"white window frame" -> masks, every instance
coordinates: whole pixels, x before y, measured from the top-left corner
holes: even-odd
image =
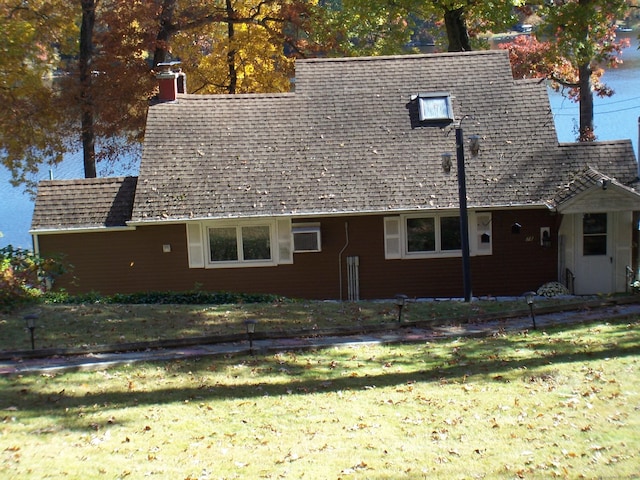
[[[321,233],[320,223],[293,223],[291,228],[292,232],[293,240],[292,239],[293,245],[294,253],[305,253],[322,252]],[[316,240],[316,249],[296,249],[295,244],[295,236],[298,234],[315,234]]]
[[[261,265],[275,265],[274,258],[274,246],[276,242],[273,222],[244,222],[240,223],[217,223],[213,225],[206,225],[205,230],[206,245],[207,247],[205,251],[208,266],[221,267],[248,265],[256,266]],[[269,259],[243,259],[243,229],[248,227],[262,227],[268,229],[269,249]],[[216,229],[235,229],[235,240],[237,260],[213,260],[211,257],[211,250],[209,242],[210,236],[210,231]]]
[[[417,259],[462,257],[461,249],[451,250],[442,250],[440,244],[441,218],[452,217],[459,217],[459,210],[452,210],[444,212],[403,214],[395,216],[384,217],[384,231],[385,259]],[[492,214],[488,212],[481,212],[469,211],[469,220],[470,256],[492,255],[492,246],[493,242],[491,224]],[[408,252],[407,218],[434,218],[435,250],[422,252]]]
[[[291,223],[290,218],[270,218],[269,219],[229,220],[191,222],[186,224],[188,256],[190,268],[204,268],[208,269],[223,268],[239,268],[273,266],[280,264],[293,264],[293,238],[291,232]],[[242,227],[258,226],[269,227],[269,238],[270,258],[259,260],[242,260]],[[235,228],[236,234],[236,246],[238,250],[238,260],[226,261],[212,261],[209,240],[209,232],[210,228]]]
[[[402,244],[403,252],[403,258],[421,258],[444,257],[461,257],[461,249],[442,250],[441,243],[441,222],[442,218],[458,217],[459,223],[459,212],[447,212],[449,213],[425,214],[411,214],[402,216],[402,229],[404,232],[404,240]],[[434,219],[434,238],[435,242],[433,251],[409,251],[408,232],[407,222],[411,219]]]

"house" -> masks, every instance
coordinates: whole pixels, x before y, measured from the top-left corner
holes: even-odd
[[[160,78],[160,101],[149,108],[140,172],[138,178],[107,178],[40,182],[31,231],[37,251],[44,255],[63,253],[75,269],[56,283],[72,292],[119,292],[202,289],[277,294],[290,297],[320,299],[388,299],[399,293],[417,297],[462,297],[463,273],[470,276],[474,295],[519,295],[550,281],[568,282],[577,294],[618,292],[626,289],[628,268],[636,265],[636,212],[640,211],[637,162],[629,140],[559,145],[545,87],[536,81],[514,81],[505,50],[407,56],[298,60],[294,92],[281,94],[193,95],[177,92],[177,74],[167,70]],[[463,269],[458,159],[464,168],[469,268]]]

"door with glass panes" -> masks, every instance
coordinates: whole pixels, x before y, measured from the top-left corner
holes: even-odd
[[[609,213],[587,213],[580,215],[575,215],[576,249],[576,274],[575,285],[576,293],[583,294],[611,293],[615,291],[614,282],[615,254],[612,237],[613,230],[612,219],[613,215]]]

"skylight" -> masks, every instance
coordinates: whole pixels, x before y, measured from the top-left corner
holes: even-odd
[[[420,121],[425,122],[450,123],[454,121],[454,117],[452,108],[450,94],[446,92],[434,92],[432,93],[421,93],[416,96],[418,103],[419,117]]]

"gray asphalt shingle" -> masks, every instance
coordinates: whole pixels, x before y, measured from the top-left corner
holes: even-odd
[[[454,126],[428,126],[417,122],[415,94],[441,91],[450,92],[456,120],[460,121],[467,141],[472,134],[481,137],[481,151],[474,157],[465,141],[468,207],[551,205],[558,192],[589,166],[627,186],[638,177],[630,140],[581,144],[558,144],[545,84],[535,81],[513,81],[507,51],[480,51],[464,53],[358,58],[297,60],[295,93],[242,95],[179,95],[176,102],[156,104],[149,109],[141,167],[133,202],[132,180],[112,179],[41,183],[32,228],[45,228],[124,224],[127,210],[133,223],[194,219],[297,215],[317,215],[455,208],[458,204]],[[453,154],[453,167],[448,174],[442,170],[442,153]],[[125,193],[130,195],[122,207],[115,207],[114,200]]]

